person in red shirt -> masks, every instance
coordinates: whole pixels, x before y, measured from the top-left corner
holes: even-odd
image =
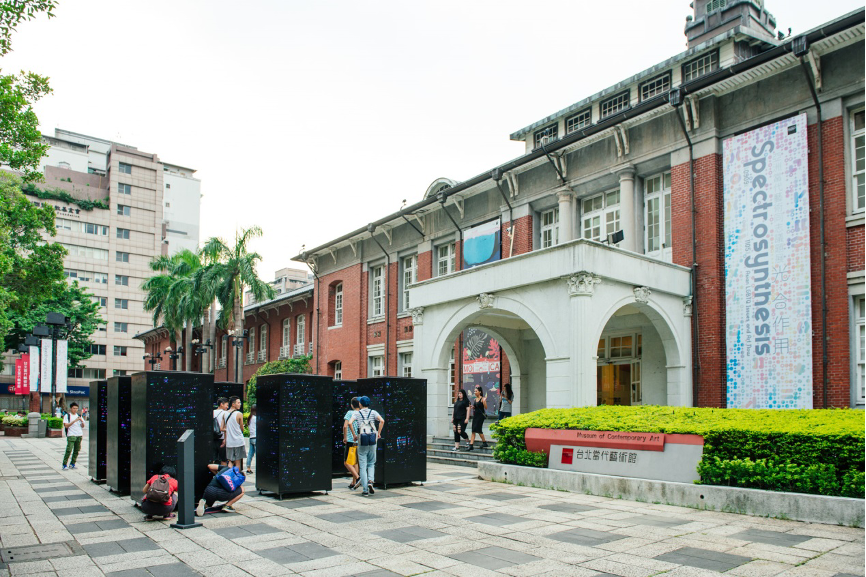
[[[147,482],[143,489],[144,496],[141,503],[141,508],[145,515],[145,520],[152,520],[154,516],[161,517],[164,519],[174,518],[174,511],[177,506],[178,500],[178,482],[175,477],[177,472],[174,467],[168,465],[161,468],[160,475],[153,475]],[[152,489],[159,478],[163,478],[168,484],[168,496],[166,501],[162,502],[155,501]],[[165,484],[161,483],[155,487],[156,489]]]

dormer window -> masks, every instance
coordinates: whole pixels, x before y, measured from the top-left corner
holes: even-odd
[[[654,79],[640,85],[641,102],[647,100],[655,96],[666,93],[670,90],[671,81],[671,77],[669,73],[667,73]]]
[[[553,124],[543,129],[535,132],[534,137],[534,147],[538,148],[544,145],[550,144],[558,139],[558,128],[556,124]]]
[[[587,109],[566,119],[566,134],[569,134],[587,126],[591,124],[591,109]]]
[[[718,51],[713,51],[691,61],[682,66],[682,70],[683,82],[687,82],[693,80],[718,69]]]
[[[600,109],[601,117],[605,118],[629,107],[630,96],[629,91],[625,91],[613,97],[601,102]]]
[[[722,8],[726,7],[726,0],[712,0],[706,3],[706,12],[709,13]]]

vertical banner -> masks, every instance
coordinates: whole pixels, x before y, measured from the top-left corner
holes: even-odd
[[[30,359],[29,354],[23,354],[21,357],[21,362],[22,384],[21,386],[23,395],[29,395],[30,391]]]
[[[500,346],[497,340],[487,333],[479,329],[469,328],[463,332],[463,387],[467,392],[470,403],[474,400],[474,387],[480,384],[487,401],[487,415],[497,415],[499,403],[499,391],[501,363],[501,357]]]
[[[39,392],[39,382],[40,362],[39,347],[35,346],[30,346],[29,348],[30,352],[28,356],[29,358],[29,386],[31,392]]]
[[[500,240],[501,236],[501,219],[498,218],[466,229],[463,235],[463,259],[462,268],[465,269],[500,260],[501,256]]]
[[[40,393],[50,393],[52,388],[52,362],[53,348],[51,339],[41,339],[41,364]]]
[[[67,394],[68,363],[68,343],[67,339],[57,340],[56,379],[56,393],[61,394],[59,393]]]
[[[807,125],[806,114],[794,117],[724,140],[724,194],[727,371],[727,406],[731,408],[776,408],[791,409],[812,408],[812,347]]]
[[[20,395],[24,394],[23,391],[23,363],[21,358],[15,360],[15,394]]]

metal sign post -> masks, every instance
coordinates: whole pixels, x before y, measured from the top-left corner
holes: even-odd
[[[195,489],[194,430],[188,428],[177,441],[178,448],[177,452],[178,458],[177,469],[179,488],[179,496],[177,512],[177,523],[170,524],[171,528],[186,529],[203,526],[195,520]]]

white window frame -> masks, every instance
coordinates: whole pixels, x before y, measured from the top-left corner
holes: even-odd
[[[336,284],[335,290],[334,309],[335,307],[334,316],[334,327],[340,327],[343,323],[343,282]]]
[[[128,356],[128,350],[127,346],[122,346],[114,345],[113,350],[113,356]]]
[[[340,361],[334,361],[334,379],[337,380],[341,380],[342,378],[342,362]]]
[[[282,324],[282,341],[280,355],[283,358],[287,358],[291,357],[291,318],[284,318]]]
[[[369,357],[369,363],[370,367],[369,376],[372,377],[384,376],[385,373],[384,368],[384,355],[375,355]]]
[[[246,358],[247,362],[251,362],[255,359],[256,343],[256,331],[255,326],[249,329],[247,341],[247,356]]]
[[[132,165],[127,163],[121,162],[119,162],[118,167],[119,172],[121,173],[128,174],[132,174]]]
[[[305,315],[301,314],[296,317],[296,349],[300,348],[300,353],[298,354],[303,354],[305,349],[305,340],[306,342],[305,329]]]
[[[591,125],[591,108],[588,108],[566,119],[566,134],[569,134],[587,126]]]
[[[864,319],[864,308],[866,308],[866,295],[861,294],[853,296],[853,324],[852,328],[854,340],[853,346],[855,359],[855,385],[857,389],[855,393],[855,403],[861,405],[866,403],[866,319]]]
[[[129,240],[131,235],[131,230],[129,229],[118,227],[116,230],[116,238],[120,239]]]
[[[701,77],[709,73],[718,69],[719,58],[717,49],[710,52],[683,64],[681,70],[682,78],[682,82],[687,82]]]
[[[115,321],[114,324],[114,332],[119,333],[127,333],[128,331],[128,324],[127,322],[123,322]]]
[[[455,272],[456,268],[456,242],[450,242],[436,246],[436,257],[437,267],[436,265],[437,276],[443,276]]]
[[[131,207],[127,205],[117,204],[117,214],[123,216],[131,216]]]
[[[399,367],[400,375],[403,377],[412,378],[412,369],[413,351],[407,351],[405,352],[399,352],[398,355]]]
[[[129,195],[131,195],[131,186],[130,184],[122,183],[118,183],[118,188],[117,192],[120,194]]]
[[[583,209],[582,224],[582,237],[586,239],[595,240],[600,242],[606,240],[610,234],[622,228],[621,219],[621,201],[619,189],[614,189],[585,198],[581,200]],[[625,233],[630,234],[630,230]]]
[[[622,110],[627,110],[630,106],[630,90],[626,90],[611,97],[601,102],[599,108],[601,118],[605,118],[614,114]]]
[[[534,139],[534,148],[538,148],[543,145],[547,145],[558,140],[558,124],[555,123],[535,132],[533,137]]]
[[[667,262],[672,262],[672,244],[671,215],[672,211],[671,182],[671,172],[664,172],[644,179],[644,195],[645,251],[646,255],[661,259]]]
[[[220,363],[219,363],[221,367],[225,367],[226,363],[227,353],[228,342],[228,338],[224,336],[221,340],[221,350]]]
[[[267,345],[268,329],[268,325],[261,325],[259,333],[259,360],[263,362],[267,361]]]
[[[858,114],[864,115],[864,109],[860,108],[850,112],[850,143],[851,191],[851,203],[852,213],[858,213],[866,211],[866,197],[861,197],[859,184],[862,183],[865,191],[866,189],[866,118],[864,118],[864,126],[859,129],[855,129],[855,121]],[[858,138],[861,157],[859,171],[857,153],[858,149]]]
[[[403,311],[408,311],[410,308],[409,295],[409,285],[417,282],[417,254],[402,258],[402,265],[403,269],[402,278],[403,283],[401,305]]]
[[[671,85],[671,74],[667,71],[666,73],[643,83],[640,86],[640,98],[642,102],[658,95],[669,92]]]
[[[542,212],[540,216],[540,232],[541,248],[547,248],[558,245],[560,233],[559,228],[559,208],[554,208]]]
[[[384,265],[379,265],[371,268],[370,272],[371,282],[371,288],[370,292],[371,300],[371,317],[375,318],[380,317],[385,315],[385,269]]]

